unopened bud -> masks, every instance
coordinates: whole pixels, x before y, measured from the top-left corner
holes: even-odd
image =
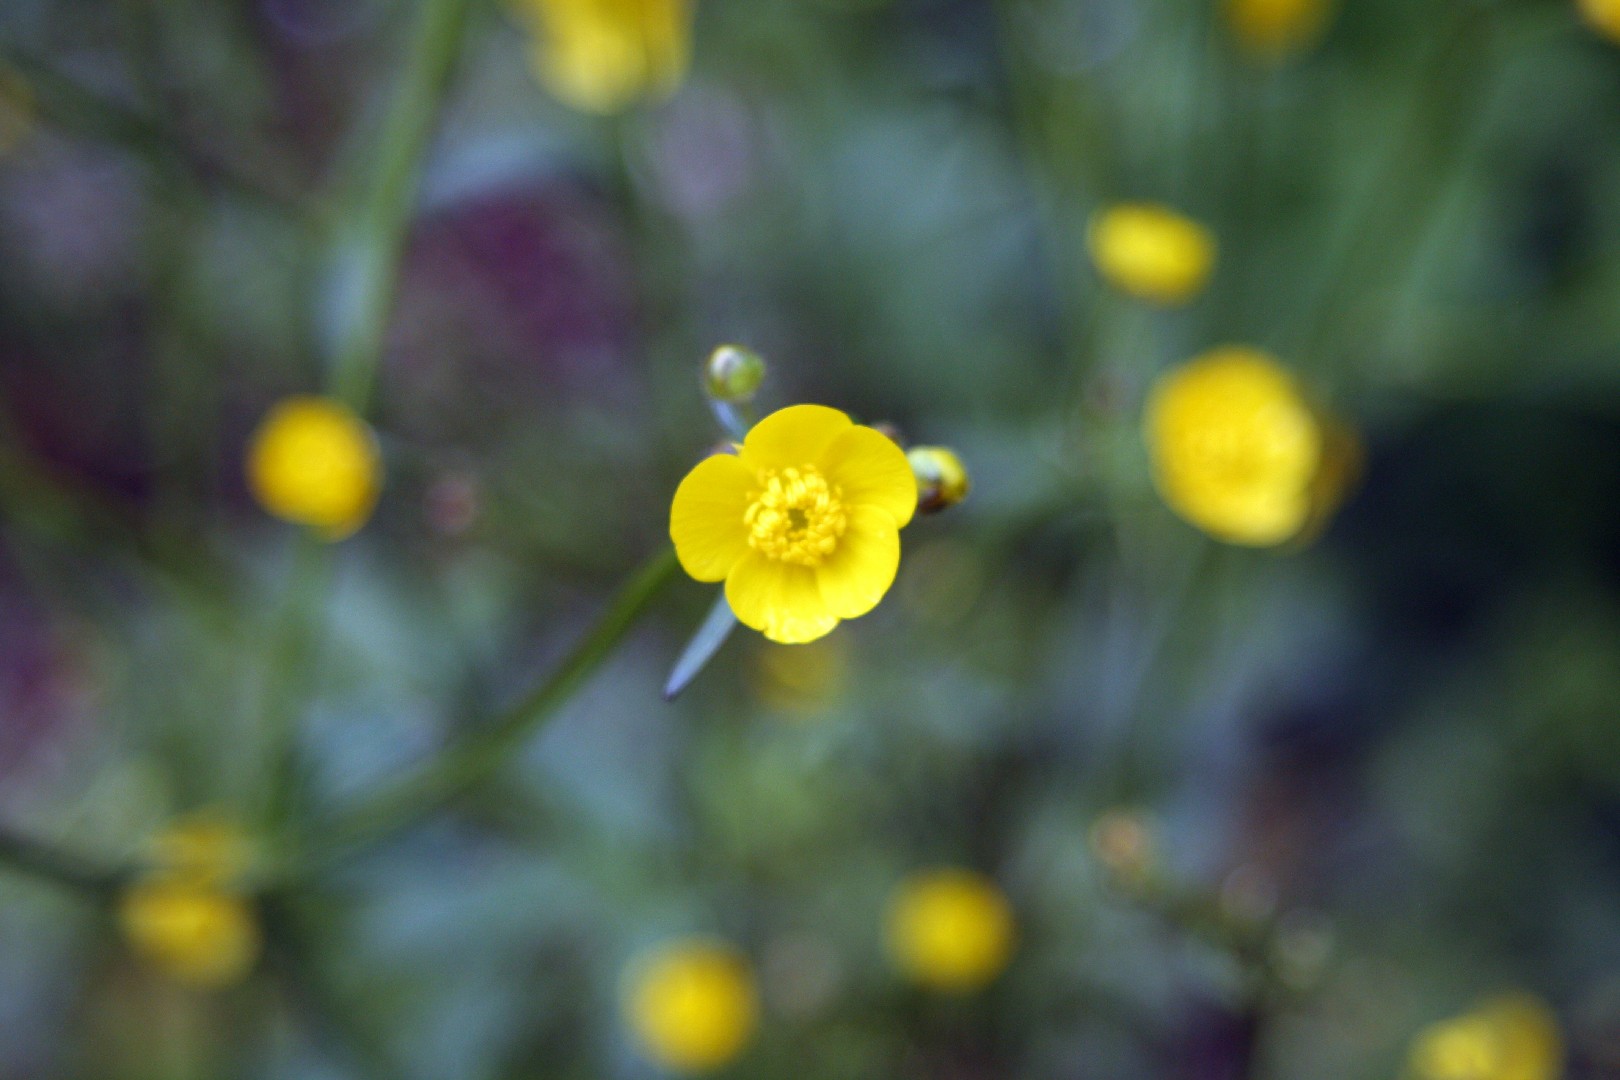
[[[766,363],[757,353],[739,345],[721,345],[711,354],[706,363],[704,371],[705,388],[709,396],[717,401],[734,404],[750,401],[758,391],[766,375]]]
[[[958,504],[966,498],[971,488],[969,477],[961,461],[953,451],[942,447],[918,446],[910,449],[907,455],[918,484],[919,496],[918,511],[925,513],[934,513]]]

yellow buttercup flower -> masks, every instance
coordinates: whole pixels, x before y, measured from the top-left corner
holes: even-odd
[[[1226,0],[1226,18],[1233,36],[1251,54],[1262,59],[1275,60],[1308,48],[1317,41],[1326,26],[1334,7],[1332,0]]]
[[[1433,1025],[1417,1036],[1411,1051],[1408,1071],[1415,1080],[1558,1080],[1563,1070],[1563,1046],[1556,1019],[1544,1003],[1526,994],[1509,994],[1487,1001],[1468,1013]]]
[[[380,491],[382,468],[375,438],[369,427],[345,405],[328,398],[301,396],[280,401],[268,414],[250,440],[246,474],[251,491],[267,512],[291,522],[309,526],[332,541],[354,533],[370,516]]]
[[[534,54],[536,71],[547,88],[566,104],[591,112],[612,113],[644,97],[662,97],[675,90],[685,75],[689,60],[692,14],[692,0],[518,0],[537,24]]]
[[[919,984],[944,991],[967,992],[988,984],[1005,969],[1013,949],[1014,927],[1010,905],[994,883],[982,875],[962,869],[942,869],[916,875],[903,882],[891,900],[887,922],[887,942],[891,956],[901,970]]]
[[[725,582],[725,596],[739,621],[782,643],[804,643],[826,635],[842,620],[866,614],[881,600],[896,576],[900,553],[899,529],[910,521],[917,506],[918,487],[904,452],[893,441],[871,428],[855,425],[840,411],[813,404],[783,408],[755,425],[734,454],[717,454],[698,464],[680,484],[671,506],[670,532],[681,564],[696,581]]]
[[[1092,259],[1103,278],[1123,292],[1154,304],[1169,306],[1186,303],[1204,288],[1215,263],[1217,246],[1213,235],[1204,226],[1163,206],[1146,203],[1126,203],[1105,208],[1093,216],[1088,232],[1088,243]]]
[[[152,842],[152,869],[124,891],[118,902],[118,921],[132,950],[176,981],[208,989],[240,982],[255,964],[262,948],[260,929],[249,900],[236,887],[249,859],[247,839],[229,823],[201,818],[177,822]]]
[[[1620,0],[1577,0],[1580,13],[1588,24],[1600,34],[1615,42],[1620,44]]]
[[[1354,437],[1316,413],[1301,394],[1292,376],[1272,357],[1256,349],[1232,346],[1215,349],[1162,376],[1153,388],[1146,408],[1145,431],[1156,485],[1170,509],[1215,538],[1236,544],[1267,546],[1289,541],[1320,521],[1340,501],[1353,471]]]
[[[686,1074],[716,1069],[735,1058],[749,1042],[757,1023],[758,1003],[753,977],[742,955],[724,943],[702,939],[686,939],[665,945],[632,966],[626,988],[624,1006],[627,1021],[649,1059],[667,1068]]]

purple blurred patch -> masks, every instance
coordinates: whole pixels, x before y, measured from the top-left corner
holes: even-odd
[[[391,353],[399,389],[408,399],[442,408],[445,400],[488,407],[522,409],[559,390],[600,399],[623,389],[635,327],[630,257],[619,224],[603,202],[575,184],[561,179],[484,194],[430,214],[413,231],[404,261]]]
[[[13,779],[40,761],[45,748],[65,737],[86,713],[88,704],[87,683],[83,670],[47,613],[26,597],[6,568],[0,565],[0,780]]]

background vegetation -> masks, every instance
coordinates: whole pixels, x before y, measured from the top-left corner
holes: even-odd
[[[760,989],[759,1027],[728,1076],[854,1078],[1391,1077],[1422,1030],[1509,988],[1536,994],[1556,1011],[1572,1077],[1620,1074],[1620,52],[1563,0],[1354,0],[1294,54],[1256,57],[1207,0],[705,0],[696,7],[691,71],[676,90],[605,116],[569,108],[534,79],[535,26],[525,13],[471,0],[6,1],[0,28],[0,1077],[646,1077],[659,1073],[618,1008],[623,975],[649,946],[695,933],[734,943]],[[677,702],[658,693],[714,590],[632,575],[666,545],[670,496],[716,438],[697,372],[723,341],[746,342],[771,362],[761,403],[824,402],[959,452],[975,482],[966,504],[907,527],[899,579],[880,609],[815,645],[787,648],[739,632]],[[1362,437],[1362,483],[1316,541],[1257,551],[1216,544],[1170,513],[1153,493],[1139,415],[1155,375],[1227,341],[1269,348]],[[260,851],[248,888],[265,958],[234,987],[189,988],[131,952],[116,901],[167,824],[200,810],[240,822]],[[278,398],[323,390],[351,401],[377,428],[388,478],[374,517],[354,539],[323,545],[263,513],[242,478],[249,433]],[[987,873],[1010,899],[1018,942],[1004,975],[965,996],[913,987],[884,952],[884,910],[907,874],[950,864]],[[1110,291],[1085,256],[1089,215],[1117,199],[1163,200],[1211,227],[1221,250],[1208,290],[1186,307],[1160,311]],[[478,764],[444,782],[442,749],[472,745]]]

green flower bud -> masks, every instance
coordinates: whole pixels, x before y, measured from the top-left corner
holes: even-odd
[[[766,364],[758,354],[744,347],[735,345],[722,345],[716,349],[707,360],[704,371],[705,388],[709,396],[716,401],[735,404],[750,401],[757,392],[766,375]]]
[[[906,453],[917,480],[919,492],[918,511],[925,513],[934,513],[960,503],[969,493],[971,485],[967,472],[957,455],[947,447],[916,446]]]

